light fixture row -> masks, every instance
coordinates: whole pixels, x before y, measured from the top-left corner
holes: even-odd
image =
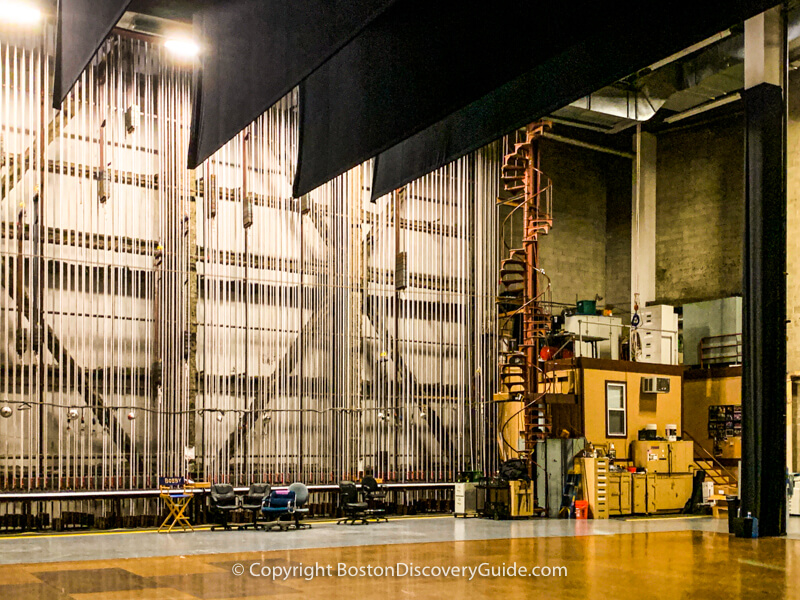
[[[34,26],[42,20],[42,13],[34,3],[15,0],[0,0],[0,22],[25,27]],[[199,45],[190,39],[183,37],[172,37],[165,40],[164,44],[165,48],[178,57],[188,59],[196,57],[200,51]]]

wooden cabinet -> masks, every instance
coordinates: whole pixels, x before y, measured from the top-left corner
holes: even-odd
[[[643,473],[636,473],[632,475],[632,510],[633,514],[648,514],[655,511],[651,507],[648,502],[647,485],[648,485],[647,474]]]
[[[651,512],[664,512],[681,510],[687,501],[691,497],[693,484],[693,475],[688,473],[678,475],[648,474],[648,503],[651,508]]]
[[[589,502],[590,517],[594,519],[607,519],[609,515],[608,510],[608,490],[609,460],[606,458],[579,458],[580,470],[583,477],[583,498]]]
[[[632,474],[628,472],[614,472],[608,474],[608,511],[610,516],[627,515],[631,514],[632,510],[631,492],[632,488]]]
[[[509,481],[510,493],[510,515],[512,518],[523,517],[531,517],[534,513],[534,492],[532,483],[525,481]]]

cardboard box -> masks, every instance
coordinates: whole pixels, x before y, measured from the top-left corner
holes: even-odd
[[[721,442],[721,450],[720,457],[726,459],[741,459],[741,437],[732,437]]]

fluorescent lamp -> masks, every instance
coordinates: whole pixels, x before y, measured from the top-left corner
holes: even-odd
[[[41,12],[35,7],[23,2],[8,1],[0,0],[0,21],[23,25],[28,25],[37,23],[41,18]]]
[[[191,58],[197,56],[199,52],[199,46],[194,42],[188,39],[170,38],[165,41],[165,47],[171,52],[177,56],[185,58]]]

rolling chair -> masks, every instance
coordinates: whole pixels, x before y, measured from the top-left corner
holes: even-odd
[[[216,484],[211,486],[210,497],[210,509],[211,515],[216,525],[212,525],[211,530],[221,527],[225,530],[231,530],[229,523],[230,513],[238,508],[237,502],[233,486],[229,484]]]
[[[266,519],[264,526],[265,531],[275,528],[286,531],[293,522],[289,519],[283,519],[283,517],[291,516],[295,509],[296,497],[295,491],[284,488],[282,489],[271,490],[269,495],[264,498],[261,510]]]
[[[295,529],[301,529],[310,528],[312,525],[305,523],[301,523],[302,518],[309,513],[309,509],[304,507],[308,500],[309,494],[308,488],[302,483],[296,482],[289,485],[289,490],[295,492],[295,500],[294,509],[289,512],[293,515]]]
[[[368,519],[373,519],[377,521],[384,521],[388,522],[388,518],[385,515],[385,508],[375,508],[376,503],[384,503],[386,495],[386,491],[381,489],[378,483],[372,475],[366,475],[361,479],[362,494],[369,508],[365,511]]]
[[[364,524],[368,524],[366,512],[368,505],[366,502],[359,502],[356,484],[350,481],[341,481],[339,484],[339,496],[340,506],[344,514],[342,518],[337,521],[337,525],[343,523],[356,524],[357,520]]]
[[[251,484],[247,493],[243,498],[241,508],[252,513],[252,523],[239,526],[239,530],[250,528],[258,529],[258,518],[262,511],[263,502],[265,497],[269,496],[271,489],[270,484],[259,484]]]

